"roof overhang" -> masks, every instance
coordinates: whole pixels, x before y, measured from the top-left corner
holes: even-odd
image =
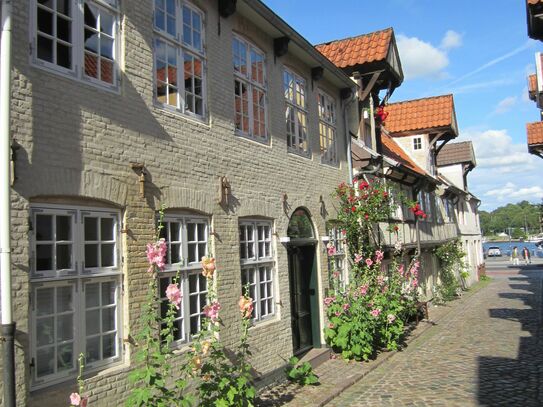
[[[538,40],[543,40],[543,1],[532,1],[526,0],[527,20],[527,24],[528,36],[533,39]]]
[[[268,35],[272,38],[279,38],[286,37],[290,40],[288,44],[288,51],[310,67],[320,67],[324,68],[324,78],[340,88],[349,88],[354,89],[358,87],[342,70],[338,68],[318,51],[304,38],[260,0],[238,0],[236,11],[244,16]]]
[[[541,158],[543,158],[543,144],[528,144],[528,149],[529,153],[533,154],[540,157]]]

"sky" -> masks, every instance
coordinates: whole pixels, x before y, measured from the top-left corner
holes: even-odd
[[[538,121],[540,117],[536,104],[528,99],[527,75],[535,72],[535,53],[543,50],[543,43],[529,39],[527,35],[525,0],[495,0],[491,2],[479,0],[341,0],[333,2],[322,0],[263,0],[270,8],[313,44],[354,36],[390,27],[394,29],[405,77],[403,84],[393,94],[390,102],[453,93],[460,135],[455,141],[471,140],[474,144],[477,166],[468,177],[469,190],[483,202],[480,209],[488,211],[507,204],[526,200],[539,204],[543,196],[543,159],[527,153],[526,134],[526,123]]]

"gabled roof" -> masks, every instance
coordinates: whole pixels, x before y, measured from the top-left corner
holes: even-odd
[[[437,166],[444,166],[456,164],[470,164],[474,166],[476,165],[476,161],[472,143],[471,141],[464,141],[466,142],[451,143],[444,145],[440,150],[437,156]]]
[[[528,145],[538,145],[543,144],[543,122],[537,122],[533,123],[528,123],[527,126],[527,133]]]
[[[383,155],[391,158],[416,173],[423,176],[429,175],[426,171],[416,164],[405,152],[391,137],[382,131],[381,136],[383,151]]]
[[[386,74],[381,77],[380,88],[387,88],[389,80],[395,86],[399,86],[403,80],[403,73],[393,30],[392,27],[382,30],[316,45],[315,48],[319,51],[339,68],[349,75],[353,75],[354,72],[358,72],[361,76],[368,75],[372,75],[382,71]]]
[[[429,133],[448,132],[455,138],[458,134],[453,95],[448,95],[438,96],[400,102],[387,105],[384,110],[388,113],[384,126],[392,136],[400,136]]]
[[[352,67],[370,62],[379,61],[386,59],[388,54],[389,48],[393,32],[391,27],[383,30],[344,39],[337,40],[321,44],[315,46],[319,51],[337,66],[340,68]]]

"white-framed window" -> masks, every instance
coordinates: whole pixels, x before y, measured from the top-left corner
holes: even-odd
[[[434,211],[433,204],[434,198],[433,200],[432,194],[427,192],[421,191],[418,196],[419,203],[421,208],[424,212],[426,214],[426,218],[425,219],[421,219],[422,221],[431,222],[433,219],[433,215]]]
[[[272,237],[273,226],[271,221],[255,220],[245,220],[239,222],[240,258],[243,290],[248,286],[249,290],[248,294],[253,300],[254,308],[252,318],[254,322],[259,321],[269,318],[275,314],[275,301],[274,286],[275,264],[273,256]]]
[[[283,81],[286,106],[285,114],[286,124],[287,142],[288,150],[304,156],[310,156],[308,137],[307,119],[308,117],[306,91],[306,82],[304,79],[288,69],[284,69],[283,74]]]
[[[120,81],[119,66],[119,9],[117,0],[31,0],[31,47],[32,60],[35,65],[59,72],[106,88],[117,89]]]
[[[204,13],[186,1],[178,0],[154,0],[154,7],[154,65],[155,99],[157,103],[166,108],[199,118],[204,118],[206,114],[205,87],[205,28]]]
[[[180,344],[184,342],[190,342],[192,337],[200,331],[202,319],[204,318],[203,309],[207,302],[207,280],[201,273],[201,257],[209,255],[209,221],[207,217],[184,214],[166,214],[163,220],[160,236],[166,240],[167,248],[165,271],[160,273],[159,280],[159,293],[162,301],[161,310],[161,316],[165,318],[168,308],[168,301],[165,295],[166,287],[173,282],[174,277],[179,273],[179,288],[182,294],[182,303],[176,314],[173,334],[175,343]]]
[[[413,150],[421,150],[422,148],[422,138],[420,137],[414,137],[413,140]]]
[[[323,163],[335,165],[337,164],[337,149],[336,145],[337,141],[336,132],[336,104],[335,100],[323,91],[319,90],[318,95],[319,127],[321,160]]]
[[[348,270],[346,266],[346,231],[336,223],[330,222],[328,225],[329,244],[334,246],[336,250],[334,256],[328,256],[328,266],[330,275],[335,272],[338,279],[339,277],[340,286],[343,290],[345,288],[348,282]]]
[[[86,369],[93,371],[121,361],[121,344],[120,299],[121,293],[119,255],[119,213],[113,210],[76,207],[66,207],[59,205],[34,205],[31,210],[31,230],[30,234],[31,254],[31,297],[30,301],[32,388],[41,388],[77,375],[77,354],[84,353],[86,361]]]
[[[266,83],[265,56],[263,52],[247,41],[234,34],[232,46],[234,75],[235,105],[235,126],[238,133],[258,141],[264,142],[268,142],[266,116],[267,94]]]

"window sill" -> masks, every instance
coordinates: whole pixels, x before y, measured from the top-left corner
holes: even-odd
[[[335,161],[327,161],[321,160],[321,164],[324,165],[338,169],[340,168],[339,162]]]
[[[255,143],[258,145],[266,147],[271,147],[270,139],[268,138],[264,140],[260,140],[246,133],[244,133],[236,129],[235,128],[235,133],[236,137]]]
[[[257,321],[253,321],[252,325],[249,328],[250,332],[252,330],[256,330],[261,329],[279,322],[280,320],[279,316],[276,314],[274,314],[269,316],[264,319]]]
[[[295,156],[306,159],[312,161],[311,152],[303,153],[293,149],[289,148],[287,148],[287,153],[290,155]]]
[[[184,113],[181,111],[166,105],[161,104],[155,99],[153,99],[153,107],[158,111],[160,111],[156,113],[165,113],[172,117],[179,118],[191,123],[202,126],[208,131],[211,127],[209,117],[209,115],[203,117],[195,115]]]

